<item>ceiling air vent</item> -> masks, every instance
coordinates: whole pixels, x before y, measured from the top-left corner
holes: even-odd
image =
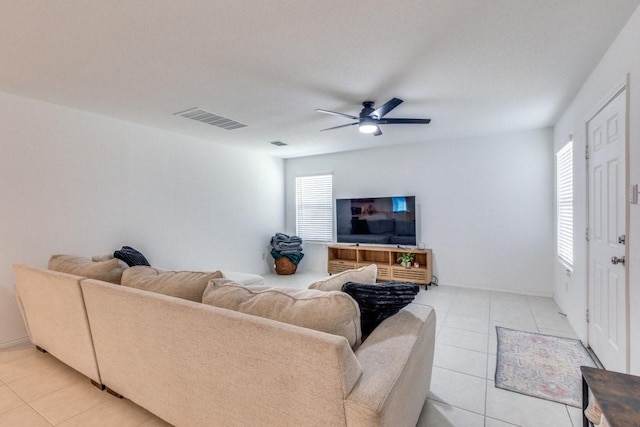
[[[212,113],[197,107],[182,112],[174,113],[174,115],[178,115],[183,117],[201,122],[207,124],[215,126],[228,130],[232,130],[247,127],[247,125],[238,122]]]
[[[281,141],[272,141],[269,143],[275,146],[279,146],[278,147],[289,145]]]

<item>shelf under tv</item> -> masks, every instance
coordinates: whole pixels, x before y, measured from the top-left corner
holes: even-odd
[[[396,247],[353,245],[329,245],[328,250],[328,274],[335,274],[350,269],[358,268],[375,263],[378,269],[376,278],[380,281],[401,281],[427,285],[432,282],[432,251],[428,249],[407,249]],[[411,253],[415,254],[414,263],[418,263],[418,267],[405,268],[396,261],[403,253]]]

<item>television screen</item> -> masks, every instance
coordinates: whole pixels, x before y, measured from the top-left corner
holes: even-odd
[[[338,243],[343,243],[405,245],[416,246],[416,219],[415,196],[396,196],[390,197],[347,199],[336,199],[336,231]]]

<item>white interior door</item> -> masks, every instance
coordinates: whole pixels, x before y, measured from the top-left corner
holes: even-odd
[[[627,301],[628,296],[624,261],[626,226],[626,91],[624,90],[614,98],[587,123],[589,158],[588,162],[589,196],[589,286],[589,321],[588,338],[589,344],[606,369],[627,373],[627,326],[628,322]]]

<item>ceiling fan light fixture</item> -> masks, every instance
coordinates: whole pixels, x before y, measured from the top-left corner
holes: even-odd
[[[377,126],[375,125],[369,124],[359,125],[359,131],[362,133],[367,134],[371,134],[373,133],[377,130]]]
[[[366,119],[361,119],[360,123],[359,124],[359,131],[362,133],[367,134],[371,134],[377,131],[378,128],[376,123],[374,121],[364,118]]]

